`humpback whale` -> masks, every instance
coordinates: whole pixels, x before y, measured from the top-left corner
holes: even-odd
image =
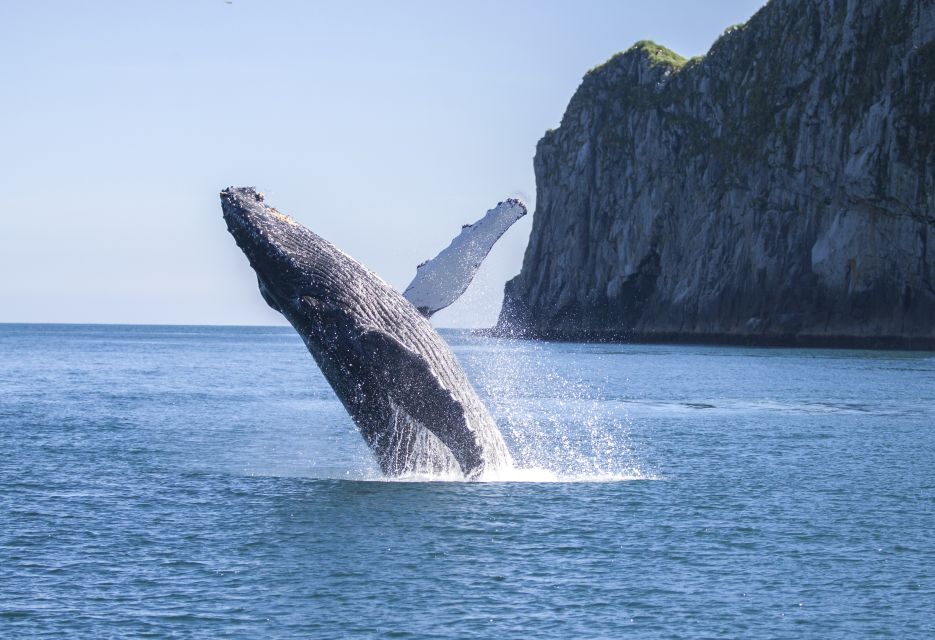
[[[301,337],[321,371],[352,418],[384,474],[394,476],[410,473],[459,473],[475,479],[486,471],[510,465],[512,460],[496,424],[472,386],[450,348],[430,324],[428,317],[457,298],[472,278],[484,256],[512,221],[525,214],[525,207],[515,199],[502,202],[475,225],[466,225],[454,242],[434,260],[422,264],[410,288],[421,310],[370,270],[305,227],[265,203],[263,195],[252,188],[227,188],[219,194],[227,227],[257,275],[260,292],[267,304],[285,317]]]

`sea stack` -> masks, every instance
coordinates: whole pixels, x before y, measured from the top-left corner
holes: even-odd
[[[643,41],[588,72],[568,105],[559,128],[546,132],[536,149],[537,204],[531,236],[520,275],[507,283],[498,333],[551,339],[725,342],[843,346],[935,348],[935,253],[935,174],[935,2],[917,0],[772,0],[745,24],[729,28],[702,58],[687,60],[657,44]]]

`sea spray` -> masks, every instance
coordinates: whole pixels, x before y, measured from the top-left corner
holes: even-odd
[[[514,466],[484,475],[484,480],[556,481],[629,479],[650,477],[641,467],[629,437],[631,422],[622,403],[602,402],[600,389],[581,382],[585,375],[561,374],[550,360],[550,350],[535,341],[518,341],[504,338],[470,337],[471,349],[458,349],[458,354],[469,370],[474,384],[497,421],[514,459]],[[544,399],[542,389],[549,390]]]

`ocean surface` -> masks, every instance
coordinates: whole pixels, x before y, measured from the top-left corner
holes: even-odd
[[[509,441],[518,468],[482,482],[381,478],[362,440],[296,335],[288,328],[0,325],[0,637],[246,637],[545,638],[614,637],[935,638],[935,353],[674,346],[545,344],[475,337],[465,332],[443,331]]]

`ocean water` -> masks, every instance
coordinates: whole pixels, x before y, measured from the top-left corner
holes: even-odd
[[[497,418],[520,468],[480,482],[381,478],[358,434],[293,331],[285,328],[0,325],[0,637],[398,637],[640,637],[935,638],[935,353],[658,346],[545,344],[478,338],[464,332],[443,332]]]

